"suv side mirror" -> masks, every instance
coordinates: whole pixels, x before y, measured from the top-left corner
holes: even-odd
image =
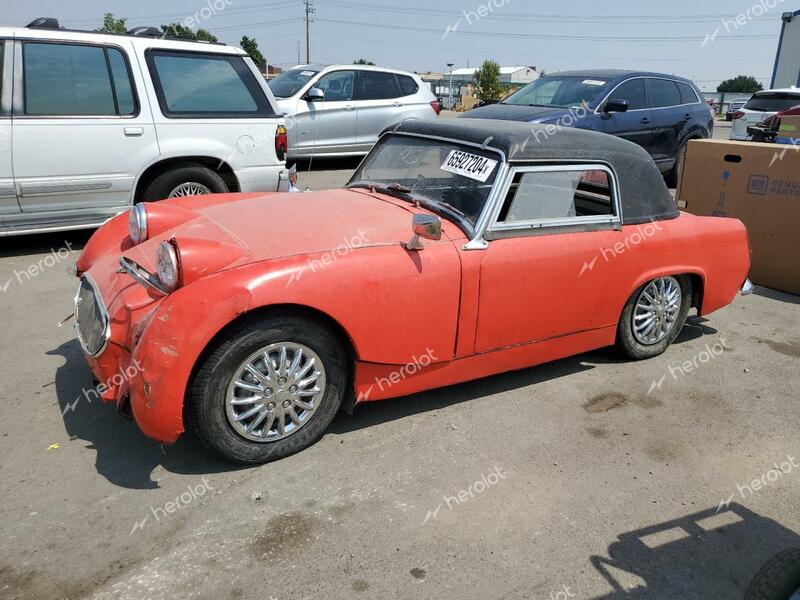
[[[627,112],[629,109],[629,101],[622,99],[616,99],[612,98],[607,101],[603,107],[603,113],[612,113],[616,112],[621,113]]]
[[[311,102],[322,101],[324,98],[324,91],[315,87],[311,87],[306,93],[303,98],[305,100]]]
[[[426,214],[414,214],[412,220],[413,237],[406,245],[407,250],[422,250],[424,247],[421,242],[420,238],[432,240],[440,240],[442,236],[441,225],[441,221],[438,216]]]

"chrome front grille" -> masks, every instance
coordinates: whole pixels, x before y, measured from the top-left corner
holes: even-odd
[[[110,332],[108,315],[102,300],[94,285],[88,276],[81,277],[79,288],[75,300],[76,329],[79,341],[84,351],[91,356],[98,356],[103,352],[106,346]]]

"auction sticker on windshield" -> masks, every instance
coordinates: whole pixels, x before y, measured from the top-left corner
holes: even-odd
[[[452,150],[445,160],[441,167],[442,170],[485,183],[497,166],[499,161],[457,150]]]

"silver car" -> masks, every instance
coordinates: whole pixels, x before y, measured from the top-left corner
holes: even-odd
[[[365,65],[304,65],[289,69],[268,83],[286,120],[289,138],[289,157],[366,155],[377,141],[379,134],[387,127],[408,119],[434,119],[439,114],[440,105],[430,88],[417,74]]]

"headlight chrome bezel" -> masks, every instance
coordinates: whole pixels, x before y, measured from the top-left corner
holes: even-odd
[[[163,290],[170,293],[179,287],[181,279],[181,267],[178,253],[174,240],[160,242],[156,258],[156,274],[162,285]]]
[[[135,246],[147,240],[148,234],[148,225],[147,210],[144,204],[139,203],[133,206],[130,212],[128,222],[128,233]]]

